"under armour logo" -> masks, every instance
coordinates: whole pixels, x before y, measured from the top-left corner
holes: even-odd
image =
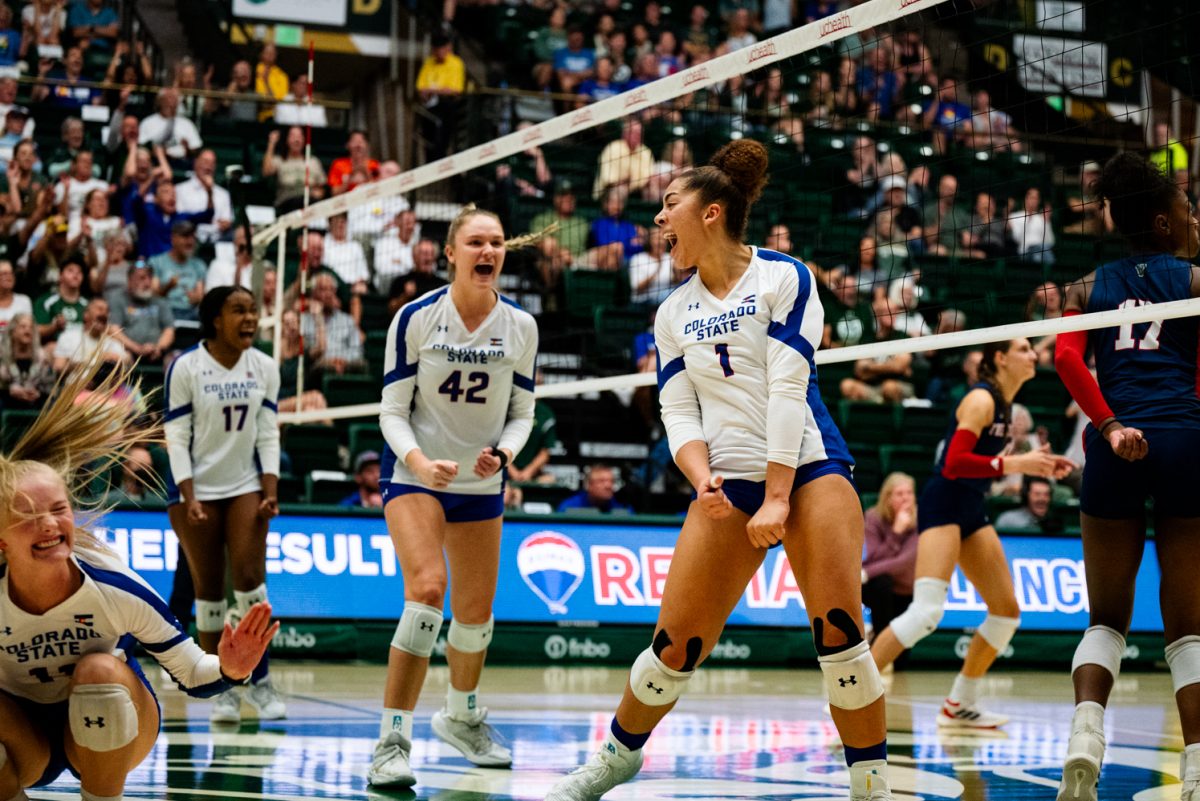
[[[838,679],[840,687],[844,687],[857,684],[855,675],[852,675],[847,678],[840,678]]]
[[[664,688],[655,686],[652,681],[647,681],[646,688],[653,690],[656,694],[660,695],[664,692]]]
[[[94,725],[98,728],[105,728],[104,718],[100,717],[93,719],[89,717],[84,717],[85,727],[90,728]]]
[[[687,305],[689,311],[700,309],[701,304],[698,302]]]
[[[420,629],[423,631],[434,631],[434,624],[425,622],[420,622]]]
[[[447,332],[449,329],[448,325],[442,325],[440,324],[436,326],[436,332]]]
[[[3,629],[3,635],[8,636],[12,634],[12,628],[6,625]]]

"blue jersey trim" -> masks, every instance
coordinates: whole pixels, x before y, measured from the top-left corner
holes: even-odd
[[[165,601],[152,590],[126,575],[115,571],[110,571],[95,567],[78,558],[77,562],[85,573],[95,582],[112,586],[136,597],[149,605],[167,622],[174,626],[178,631],[183,632],[182,626],[172,613]]]
[[[667,383],[676,375],[685,370],[685,363],[682,355],[672,360],[665,365],[661,365],[661,359],[656,352],[656,359],[658,362],[658,385],[660,393]]]
[[[790,263],[796,271],[798,282],[797,295],[793,303],[793,307],[783,322],[771,321],[768,327],[768,336],[777,340],[799,352],[807,360],[812,360],[814,351],[813,347],[800,333],[812,286],[811,274],[802,262],[774,251],[760,249],[757,254],[767,261]]]
[[[164,417],[164,422],[169,422],[192,413],[194,405],[190,404],[185,404],[173,410],[168,410]]]
[[[396,333],[396,365],[393,370],[387,373],[384,378],[384,385],[416,376],[418,362],[408,363],[406,336],[407,328],[414,314],[418,311],[434,304],[449,291],[449,287],[443,287],[421,299],[411,302],[400,310]]]
[[[168,369],[164,380],[163,395],[164,411],[169,413],[170,409],[170,388],[174,370],[181,360],[200,347],[199,343],[182,352],[172,363]]]
[[[163,653],[190,639],[186,633],[180,632],[177,636],[166,642],[162,643],[142,643],[143,648],[153,654],[158,654]]]
[[[276,403],[268,399],[264,398],[263,402],[263,406],[269,410],[273,412],[278,413],[278,409]]]
[[[513,377],[514,385],[529,392],[533,392],[535,388],[534,378],[521,375],[518,373],[514,372]]]

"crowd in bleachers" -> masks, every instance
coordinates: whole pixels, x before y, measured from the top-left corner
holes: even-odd
[[[773,178],[751,222],[750,240],[805,259],[819,278],[828,349],[1062,314],[1062,284],[1084,273],[1107,250],[1095,246],[1110,228],[1089,188],[1100,167],[1093,160],[1067,168],[1068,184],[1052,185],[1038,152],[981,85],[970,84],[916,27],[855,32],[798,65],[794,60],[728,81],[586,136],[538,145],[486,169],[486,180],[456,185],[463,197],[500,211],[510,234],[551,230],[530,254],[514,254],[505,287],[538,312],[549,379],[654,369],[651,310],[682,280],[651,221],[666,184],[732,136],[754,136],[769,143]],[[56,375],[103,346],[110,360],[137,360],[148,387],[159,383],[172,354],[196,341],[196,304],[213,285],[252,282],[254,258],[243,207],[268,204],[281,214],[300,207],[308,183],[313,201],[399,174],[399,163],[378,159],[366,132],[328,129],[323,108],[305,106],[306,76],[285,74],[270,42],[255,46],[223,76],[186,54],[170,54],[165,75],[155,76],[142,44],[120,38],[114,10],[101,0],[38,0],[15,11],[0,3],[0,90],[0,404],[8,424],[43,403]],[[845,3],[741,0],[677,8],[604,0],[591,4],[550,2],[487,7],[503,21],[475,44],[505,49],[500,81],[530,89],[485,120],[491,134],[532,124],[756,42],[778,31],[840,12]],[[289,238],[280,342],[283,375],[282,412],[378,400],[386,323],[401,305],[444,283],[443,222],[398,196],[357,206],[310,231],[304,245],[315,273],[303,309],[294,282],[302,242]],[[540,438],[508,468],[513,506],[553,510],[577,489],[582,506],[677,512],[688,496],[664,449],[652,390],[538,403]],[[823,366],[819,384],[860,458],[859,487],[869,498],[890,471],[928,476],[947,410],[969,383],[978,352],[935,352]],[[283,435],[291,469],[282,491],[323,502],[357,496],[366,507],[379,502],[364,456],[382,449],[377,429],[367,420],[290,427]],[[453,28],[436,31],[417,80],[426,157],[437,157],[463,140],[465,71],[455,38],[471,36],[471,13],[460,7]],[[1048,371],[1020,398],[1031,415],[1020,447],[1073,442],[1065,392]],[[1187,153],[1163,123],[1152,132],[1152,157],[1187,186]],[[273,264],[264,274],[263,316],[277,311]],[[1036,343],[1043,367],[1053,364],[1053,337]],[[997,487],[1002,500],[1031,495],[1027,486]],[[315,125],[313,157],[305,157],[305,122]]]

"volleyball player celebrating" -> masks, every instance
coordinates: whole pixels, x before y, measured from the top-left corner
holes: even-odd
[[[918,506],[918,546],[912,604],[876,637],[871,649],[877,665],[883,668],[934,630],[943,616],[950,580],[957,564],[985,602],[988,614],[972,638],[963,666],[936,719],[939,727],[994,728],[1007,722],[1007,717],[983,710],[978,703],[978,682],[1007,646],[1018,627],[1020,612],[1003,547],[986,513],[986,499],[991,483],[1000,476],[1017,473],[1062,479],[1075,465],[1065,458],[1040,450],[1018,455],[1003,455],[1010,439],[1011,403],[1021,386],[1036,374],[1037,354],[1028,340],[1023,338],[985,345],[979,380],[961,400],[947,429],[946,446],[938,462],[936,475],[924,486]]]
[[[1200,599],[1193,570],[1200,555],[1200,471],[1200,399],[1197,395],[1197,325],[1194,317],[1058,335],[1055,366],[1067,387],[1091,422],[1085,433],[1086,454],[1080,502],[1083,549],[1091,622],[1075,652],[1072,669],[1076,705],[1058,801],[1094,801],[1105,747],[1103,712],[1119,670],[1133,608],[1135,579],[1144,551],[1146,498],[1153,497],[1155,541],[1161,573],[1160,604],[1169,665],[1185,743],[1180,770],[1183,800],[1200,799]],[[1118,230],[1131,242],[1133,255],[1102,266],[1067,289],[1065,316],[1181,300],[1200,296],[1200,270],[1188,263],[1200,249],[1200,225],[1185,193],[1137,154],[1121,153],[1105,164],[1096,189]],[[1096,379],[1089,373],[1084,357],[1089,345],[1095,357]]]
[[[385,515],[403,575],[405,605],[390,648],[381,731],[367,779],[375,787],[405,787],[416,783],[410,765],[414,710],[443,620],[443,607],[448,577],[453,577],[450,601],[452,616],[447,638],[450,679],[445,706],[431,718],[433,731],[478,766],[510,766],[512,752],[496,739],[478,699],[478,685],[493,629],[492,606],[498,576],[503,498],[502,471],[522,447],[533,426],[534,372],[538,335],[534,318],[495,290],[508,247],[524,244],[525,238],[507,243],[496,215],[467,206],[451,224],[445,252],[453,273],[451,283],[401,307],[389,329],[380,425],[386,440],[382,468]]]
[[[4,620],[4,646],[0,651],[0,798],[26,801],[25,788],[46,786],[67,769],[80,778],[83,801],[111,801],[122,798],[127,775],[150,754],[159,733],[161,709],[132,652],[139,641],[183,689],[193,696],[210,695],[248,677],[279,627],[270,623],[270,607],[263,602],[251,608],[236,631],[225,625],[219,644],[219,656],[206,655],[183,631],[163,600],[115,555],[76,524],[76,494],[84,493],[98,461],[106,466],[119,463],[144,433],[126,434],[125,423],[133,410],[123,398],[128,372],[116,371],[103,380],[85,400],[75,402],[96,376],[99,361],[71,374],[54,399],[9,454],[0,454],[0,620]]]
[[[231,615],[234,624],[256,604],[267,601],[265,581],[267,526],[278,511],[279,436],[276,407],[280,381],[278,367],[268,355],[252,347],[259,322],[253,295],[241,286],[221,286],[208,291],[198,307],[203,341],[181,354],[168,369],[164,388],[165,430],[169,457],[168,508],[169,519],[183,547],[196,591],[196,626],[202,648],[215,654],[227,614],[225,578],[227,550],[236,606]],[[286,706],[270,683],[266,656],[256,668],[246,697],[262,719],[277,720],[286,716]],[[209,720],[215,723],[240,722],[241,690],[232,687],[216,698]]]
[[[805,600],[834,721],[844,742],[852,799],[887,799],[885,706],[881,681],[862,635],[861,572],[863,517],[851,477],[852,459],[817,390],[813,355],[822,336],[823,314],[813,276],[804,264],[784,255],[742,243],[750,208],[766,183],[767,152],[761,144],[744,138],[722,147],[707,166],[685,172],[668,186],[656,222],[662,228],[677,266],[696,265],[697,273],[661,304],[654,324],[662,414],[675,462],[697,490],[674,550],[652,644],[636,659],[604,745],[589,761],[559,782],[546,797],[554,801],[595,799],[636,774],[643,762],[643,745],[658,722],[670,711],[696,669],[718,641],[726,621],[771,546],[783,544]]]

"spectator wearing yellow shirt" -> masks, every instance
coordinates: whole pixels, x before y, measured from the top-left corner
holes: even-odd
[[[597,176],[593,188],[593,194],[598,200],[608,189],[619,188],[628,193],[640,192],[648,183],[654,171],[654,156],[643,141],[643,124],[635,117],[627,117],[623,125],[621,138],[609,143],[602,151],[598,160]]]
[[[290,88],[290,81],[286,73],[276,65],[277,57],[277,49],[273,42],[268,41],[263,44],[255,71],[255,93],[276,100],[283,100],[287,95]],[[271,119],[274,115],[274,105],[270,104],[259,113],[259,121]]]
[[[460,98],[465,90],[466,75],[463,60],[453,53],[450,38],[443,33],[435,33],[431,42],[432,52],[424,61],[418,74],[416,87],[422,102],[432,117],[424,121],[427,157],[431,160],[443,157],[447,154],[457,123]]]
[[[1153,147],[1148,160],[1167,177],[1174,178],[1179,172],[1188,173],[1188,156],[1187,151],[1181,143],[1171,137],[1169,125],[1165,122],[1159,122],[1154,125],[1153,134]]]

